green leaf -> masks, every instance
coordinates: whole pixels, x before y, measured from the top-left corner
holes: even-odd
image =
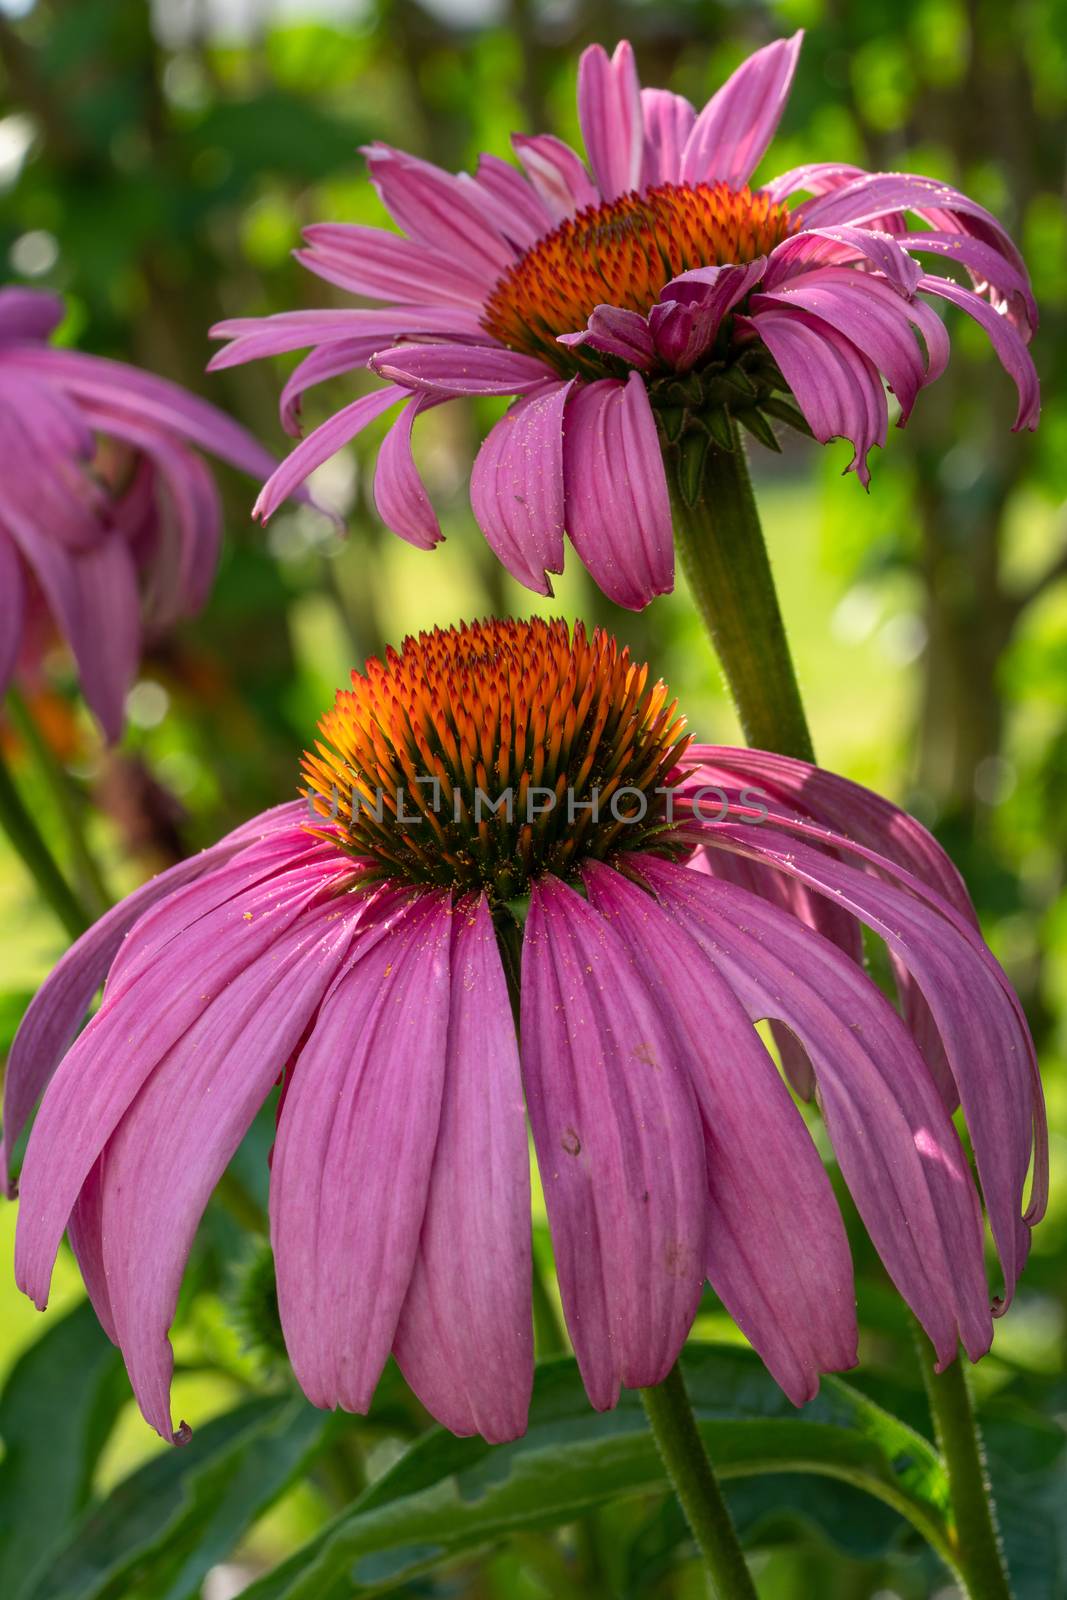
[[[626,1392],[616,1410],[601,1415],[591,1410],[573,1360],[547,1363],[538,1370],[528,1432],[513,1444],[491,1448],[479,1440],[460,1440],[437,1428],[423,1438],[347,1512],[274,1572],[245,1591],[246,1600],[340,1600],[381,1591],[449,1559],[515,1531],[564,1523],[592,1507],[630,1495],[662,1492],[668,1487],[637,1393]],[[879,1498],[914,1524],[948,1562],[952,1553],[947,1484],[941,1465],[930,1443],[838,1379],[824,1379],[820,1395],[800,1412],[790,1405],[753,1352],[739,1348],[697,1344],[684,1351],[682,1368],[703,1434],[723,1479],[766,1473],[815,1473],[842,1480]]]
[[[0,1592],[10,1600],[22,1594],[32,1574],[86,1502],[92,1472],[127,1393],[120,1356],[103,1332],[87,1300],[61,1320],[55,1320],[15,1364],[0,1398],[0,1440],[4,1449],[0,1470],[0,1502],[5,1510],[0,1529]]]
[[[308,1466],[331,1426],[331,1418],[297,1398],[283,1397],[252,1400],[199,1428],[188,1445],[160,1453],[116,1487],[108,1497],[87,1512],[25,1596],[27,1600],[196,1600],[206,1572],[233,1549],[240,1537]]]

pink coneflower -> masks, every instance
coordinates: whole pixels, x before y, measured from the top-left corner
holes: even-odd
[[[795,759],[691,744],[669,695],[605,635],[540,621],[486,623],[420,635],[339,692],[304,767],[310,801],[281,806],[138,890],[74,945],[31,1005],[12,1050],[6,1088],[5,1157],[44,1092],[23,1165],[15,1267],[21,1287],[42,1307],[65,1228],[103,1325],[121,1347],[144,1416],[171,1439],[169,1338],[184,1263],[207,1200],[258,1109],[282,1078],[269,1208],[282,1328],[297,1379],[315,1405],[365,1412],[390,1351],[427,1408],[453,1431],[502,1441],[524,1431],[532,1375],[529,1116],[546,1199],[566,1320],[592,1405],[611,1408],[621,1388],[662,1381],[688,1335],[706,1276],[788,1395],[799,1404],[816,1392],[819,1372],[848,1368],[857,1353],[853,1276],[842,1218],[801,1112],[752,1022],[774,1018],[794,1090],[817,1098],[842,1172],[889,1273],[947,1364],[962,1345],[977,1360],[993,1336],[978,1193],[950,1114],[962,1101],[1009,1299],[1045,1192],[1042,1100],[1029,1034],[1009,984],[982,941],[959,876],[922,826],[872,793]],[[903,1015],[863,971],[860,923],[882,935],[896,965]],[[97,985],[107,979],[100,1011],[70,1045]],[[1021,1213],[1036,1128],[1034,1194]]]
[[[108,359],[48,345],[49,337],[63,317],[62,301],[50,293],[10,286],[0,290],[0,695],[21,666],[32,667],[56,630],[74,655],[82,691],[109,740],[120,737],[125,698],[136,674],[144,639],[155,637],[205,602],[216,569],[221,521],[217,489],[197,450],[204,450],[258,477],[274,468],[272,456],[219,410],[165,380]]]
[[[886,440],[885,377],[906,420],[919,391],[943,371],[950,350],[944,325],[924,297],[957,305],[982,325],[1020,392],[1015,428],[1036,426],[1039,384],[1026,345],[1037,318],[1025,263],[990,212],[945,183],[906,173],[869,173],[842,163],[805,164],[754,190],[748,186],[783,114],[801,34],[752,54],[700,112],[671,91],[641,89],[630,44],[586,50],[579,69],[578,110],[590,165],[554,136],[514,137],[524,174],[493,155],[482,156],[476,173],[456,176],[381,143],[365,152],[374,184],[402,234],[358,225],[321,224],[308,228],[297,259],[330,284],[384,303],[376,309],[306,311],[221,323],[213,332],[233,341],[211,364],[221,367],[312,346],[283,389],[283,426],[298,434],[300,397],[311,385],[364,365],[388,381],[313,431],[266,483],[255,510],[266,518],[293,487],[389,407],[404,403],[379,453],[373,493],[382,521],[418,547],[433,547],[441,531],[411,456],[412,427],[419,412],[454,397],[482,394],[520,397],[482,444],[470,482],[473,510],[493,550],[519,581],[544,594],[563,565],[565,531],[603,592],[636,609],[673,585],[672,525],[661,448],[691,429],[728,446],[733,419],[773,445],[772,421],[795,421],[823,442],[842,435],[855,445],[851,466],[866,484],[869,448]],[[944,276],[954,263],[967,282]]]

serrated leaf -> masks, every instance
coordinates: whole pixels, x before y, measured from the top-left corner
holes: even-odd
[[[60,1320],[53,1321],[16,1363],[0,1397],[0,1440],[4,1454],[0,1466],[0,1502],[5,1510],[0,1527],[0,1593],[10,1600],[26,1591],[34,1573],[86,1502],[92,1473],[126,1394],[121,1358],[102,1330],[87,1300]]]
[[[299,1398],[282,1397],[252,1400],[198,1429],[189,1444],[160,1453],[117,1486],[108,1497],[88,1510],[26,1593],[25,1600],[197,1600],[206,1571],[230,1552],[243,1534],[305,1469],[331,1427],[331,1419]]]
[[[538,1370],[527,1435],[514,1443],[494,1448],[436,1430],[424,1437],[346,1513],[273,1573],[244,1591],[246,1600],[342,1600],[372,1594],[512,1532],[566,1522],[597,1505],[632,1495],[665,1491],[667,1484],[637,1393],[625,1393],[616,1410],[598,1415],[590,1408],[573,1360],[547,1363]],[[751,1350],[697,1345],[683,1353],[683,1370],[701,1429],[722,1479],[776,1472],[814,1473],[842,1480],[880,1498],[912,1522],[948,1561],[952,1553],[947,1481],[931,1444],[838,1379],[825,1379],[819,1396],[800,1412],[793,1409]]]

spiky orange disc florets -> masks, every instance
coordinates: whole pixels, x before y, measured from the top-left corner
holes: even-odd
[[[316,811],[337,823],[350,850],[375,862],[381,873],[417,882],[486,890],[499,902],[522,894],[539,870],[567,875],[581,858],[647,846],[663,830],[666,802],[661,790],[689,744],[684,724],[662,681],[649,686],[648,666],[636,666],[608,634],[539,620],[489,621],[421,634],[357,673],[320,722],[321,740],[302,765]]]
[[[735,191],[723,183],[690,186],[666,184],[582,211],[542,238],[499,279],[487,302],[483,322],[488,331],[509,347],[549,358],[564,366],[568,355],[555,341],[559,334],[583,329],[591,312],[602,303],[647,314],[668,282],[684,271],[704,266],[746,262],[768,253],[792,231],[788,210],[746,187]]]

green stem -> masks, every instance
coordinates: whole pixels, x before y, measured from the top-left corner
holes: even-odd
[[[1011,1600],[1012,1593],[996,1521],[995,1509],[985,1464],[984,1449],[962,1357],[958,1356],[940,1375],[935,1371],[933,1350],[924,1333],[916,1326],[916,1341],[934,1425],[936,1440],[948,1473],[957,1542],[957,1561],[970,1600]]]
[[[697,496],[684,470],[682,451],[674,446],[664,453],[675,521],[675,538],[694,599],[720,660],[747,740],[754,746],[813,761],[812,742],[796,678],[742,444],[732,423],[733,450],[708,447]],[[998,1538],[991,1494],[983,1463],[982,1446],[960,1360],[936,1375],[928,1340],[920,1336],[920,1357],[940,1448],[948,1474],[958,1541],[958,1562],[971,1600],[1010,1600],[1010,1589]]]
[[[80,797],[74,791],[69,775],[42,733],[31,711],[16,689],[8,689],[8,704],[12,719],[33,756],[39,771],[51,790],[69,842],[75,876],[84,892],[94,914],[101,916],[114,902],[87,839]]]
[[[722,666],[748,744],[812,761],[813,747],[785,631],[741,439],[734,424],[732,452],[711,445],[706,454],[701,496],[692,505],[683,492],[680,454],[668,449],[665,458],[672,502],[676,546],[694,600]]]
[[[0,821],[14,848],[33,877],[43,897],[50,905],[72,939],[79,937],[88,927],[92,919],[66,881],[19,792],[4,760],[0,755]]]
[[[680,1368],[676,1363],[662,1383],[639,1391],[656,1443],[687,1520],[704,1559],[714,1600],[757,1600],[757,1592],[698,1428]]]

